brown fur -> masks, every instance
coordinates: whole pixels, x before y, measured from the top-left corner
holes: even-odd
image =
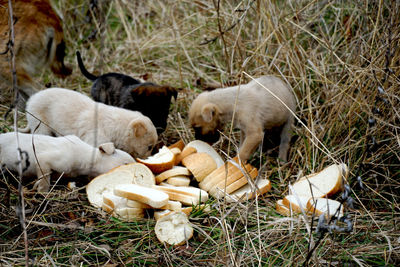
[[[235,111],[233,125],[241,130],[241,143],[239,151],[240,158],[244,161],[248,160],[257,147],[263,140],[265,130],[278,127],[282,127],[280,138],[279,158],[286,161],[293,121],[293,115],[284,105],[271,94],[256,82],[258,82],[269,89],[276,95],[293,111],[295,110],[295,101],[292,93],[288,86],[278,78],[270,76],[263,76],[247,84],[220,89],[209,92],[202,92],[193,102],[189,111],[189,119],[192,126],[195,130],[196,138],[210,142],[214,142],[218,140],[219,136],[218,130],[222,128],[223,124],[232,120]],[[237,104],[235,107],[236,97],[237,99]]]
[[[19,88],[22,96],[25,100],[36,91],[32,76],[40,72],[45,67],[49,66],[55,74],[64,77],[71,74],[71,68],[64,66],[65,46],[64,37],[60,19],[52,8],[48,0],[13,0],[13,5],[14,31],[15,35],[14,48],[17,82]],[[9,40],[10,29],[9,24],[9,12],[7,0],[0,0],[0,52],[7,52],[7,44]],[[12,80],[12,75],[10,67],[10,53],[6,53],[0,56],[0,82],[10,85]]]

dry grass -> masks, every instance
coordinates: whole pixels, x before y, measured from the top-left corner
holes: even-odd
[[[177,101],[172,106],[168,129],[160,138],[166,144],[181,138],[188,142],[193,136],[187,124],[187,109],[203,85],[197,81],[216,82],[226,85],[250,80],[248,75],[275,74],[290,83],[297,98],[296,124],[289,157],[290,163],[280,166],[272,156],[256,154],[251,163],[260,167],[263,175],[271,179],[274,188],[264,198],[237,206],[214,202],[212,214],[207,215],[200,212],[191,217],[197,232],[187,247],[165,247],[157,241],[153,230],[154,220],[144,220],[133,223],[125,223],[101,213],[89,206],[84,190],[69,192],[61,182],[46,198],[26,191],[29,252],[33,264],[38,266],[105,265],[146,265],[153,264],[189,266],[216,265],[231,266],[281,265],[288,266],[305,264],[310,250],[318,243],[309,263],[316,266],[370,266],[397,265],[400,260],[399,198],[400,150],[400,94],[400,52],[398,48],[400,33],[399,3],[394,1],[220,1],[125,1],[97,1],[102,4],[92,11],[87,0],[55,1],[55,8],[63,18],[68,50],[67,61],[74,66],[74,75],[62,81],[47,71],[36,79],[39,83],[68,88],[88,93],[91,84],[79,73],[74,55],[79,49],[89,70],[98,73],[119,72],[182,88]],[[315,222],[303,217],[285,218],[274,212],[274,202],[286,194],[289,184],[301,175],[317,171],[334,162],[348,163],[351,173],[348,180],[355,202],[355,209],[347,209],[355,226],[351,233],[329,233],[323,236],[315,233]],[[17,195],[15,181],[6,184],[2,177],[0,220],[0,265],[24,265],[24,245],[18,220],[15,215]],[[234,154],[238,139],[227,130],[227,136],[215,146],[222,154]],[[0,121],[2,132],[10,131],[12,121]],[[361,190],[357,179],[359,175],[366,190]],[[8,107],[0,106],[0,113],[4,114]]]

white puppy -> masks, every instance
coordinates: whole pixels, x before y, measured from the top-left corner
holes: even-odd
[[[28,100],[26,108],[28,126],[21,132],[27,132],[58,136],[71,135],[75,135],[91,145],[96,146],[103,143],[110,142],[114,143],[117,148],[125,151],[135,157],[144,158],[150,155],[153,148],[156,143],[158,138],[156,130],[150,119],[139,112],[124,109],[103,104],[94,101],[87,96],[71,90],[59,88],[50,88],[39,92],[35,94]]]
[[[36,135],[18,133],[18,135],[22,158],[23,176],[32,176],[36,175],[38,179],[34,187],[39,191],[49,191],[50,175],[52,171],[70,176],[86,175],[93,177],[106,172],[115,167],[125,164],[134,162],[134,159],[126,152],[116,149],[112,143],[106,143],[101,145],[97,148],[91,146],[73,135],[62,137],[54,137],[43,135]],[[18,165],[17,135],[14,131],[9,133],[0,134],[0,161],[2,166],[6,166],[10,171],[18,171]]]
[[[294,97],[289,87],[281,79],[271,76],[263,76],[246,84],[225,88],[217,89],[213,91],[201,93],[193,102],[189,111],[189,119],[191,124],[195,131],[196,139],[200,139],[210,142],[216,142],[219,138],[219,134],[218,130],[222,129],[224,123],[230,122],[234,118],[233,125],[241,130],[241,143],[239,151],[240,158],[244,161],[248,160],[257,147],[262,142],[264,135],[264,130],[281,127],[279,154],[279,158],[286,161],[288,152],[292,126],[294,118],[292,114],[288,109],[294,112],[296,106]],[[262,86],[270,89],[274,96]],[[276,95],[281,101],[277,100]]]

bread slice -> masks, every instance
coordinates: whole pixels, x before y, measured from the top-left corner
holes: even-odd
[[[283,198],[283,203],[287,208],[291,208],[292,209],[294,213],[302,213],[302,208],[306,214],[307,213],[309,209],[308,210],[307,204],[310,198],[309,196],[304,196],[298,195],[300,196],[292,195],[288,195]]]
[[[189,177],[185,176],[173,176],[175,177],[171,177],[166,180],[167,183],[176,186],[189,186],[190,182],[191,181]]]
[[[267,179],[259,179],[256,183],[257,187],[253,188],[250,184],[248,184],[233,192],[226,198],[228,202],[237,201],[239,200],[244,201],[248,200],[253,199],[257,196],[263,195],[264,194],[268,192],[271,188],[271,184],[269,180]]]
[[[103,203],[107,205],[113,209],[120,208],[128,208],[126,207],[134,208],[138,208],[145,209],[152,208],[148,205],[137,201],[129,200],[128,199],[123,197],[117,196],[112,192],[106,192],[104,193],[103,194]]]
[[[118,208],[114,209],[113,214],[114,216],[119,217],[123,220],[126,221],[134,221],[140,218],[143,218],[144,216],[144,209],[140,208],[135,208],[125,207],[123,208]]]
[[[206,202],[208,199],[208,193],[203,190],[200,189],[195,187],[186,187],[180,186],[182,187],[170,186],[162,186],[158,185],[160,186],[152,186],[157,190],[159,190],[168,194],[169,198],[172,200],[179,201],[186,205],[197,205],[200,203]]]
[[[319,172],[305,177],[301,179],[292,186],[293,194],[307,196],[317,198],[334,195],[337,192],[342,189],[344,173],[343,174],[344,167],[341,165],[334,164],[330,166]]]
[[[129,171],[133,176],[133,178],[132,183],[141,185],[146,186],[151,186],[155,184],[155,179],[154,175],[150,169],[146,166],[144,164],[138,163],[132,163],[130,164],[122,165],[111,170],[110,172],[115,171],[121,171],[119,170]]]
[[[167,147],[170,149],[175,148],[175,147],[180,149],[182,151],[184,149],[185,145],[182,139],[180,139],[180,140],[173,144]]]
[[[181,163],[182,159],[190,155],[190,154],[197,153],[197,152],[196,148],[192,147],[185,147],[182,152],[178,155],[177,155],[175,163],[177,165]]]
[[[277,212],[282,215],[288,217],[292,216],[292,215],[289,208],[283,204],[283,200],[282,199],[277,201],[276,202],[275,207]]]
[[[108,192],[113,192],[114,188],[117,184],[127,184],[132,183],[141,185],[146,186],[151,186],[155,184],[155,179],[153,174],[149,168],[142,164],[138,163],[132,163],[130,164],[122,165],[113,169],[106,173],[98,176],[95,178],[87,185],[86,190],[88,197],[89,202],[96,207],[101,207],[103,202],[103,193]]]
[[[324,214],[325,214],[327,218],[328,218],[336,214],[337,217],[342,217],[343,215],[343,205],[339,202],[335,200],[324,198],[310,198],[308,202],[307,203],[307,207],[310,211],[310,213],[316,215],[314,216],[318,216]],[[336,213],[338,209],[339,211],[340,212]]]
[[[154,217],[157,222],[160,218],[161,218],[170,214],[173,212],[174,212],[174,211],[167,209],[163,210],[160,210],[154,211]]]
[[[146,159],[141,159],[137,158],[136,160],[141,163],[149,167],[152,172],[156,173],[160,173],[167,170],[171,169],[175,164],[175,154],[168,148],[164,146],[159,151],[159,152],[154,155],[149,157]]]
[[[182,159],[182,165],[183,165],[188,168],[198,182],[200,182],[209,174],[217,168],[217,165],[214,159],[208,154],[203,152],[204,153],[197,153],[191,154],[188,156]]]
[[[159,209],[168,210],[177,211],[181,211],[182,207],[182,203],[178,201],[169,200],[167,204],[167,205],[164,206]]]
[[[222,197],[222,195],[219,195],[218,192],[224,191],[229,194],[237,190],[248,183],[247,176],[247,174],[249,178],[253,180],[257,177],[258,173],[257,169],[253,167],[249,164],[247,164],[243,170],[245,173],[242,172],[242,170],[238,169],[226,178],[226,182],[225,179],[224,179],[218,183],[209,190],[209,193],[213,196],[217,198]]]
[[[139,218],[143,218],[144,216],[144,209],[140,208],[132,208],[128,207],[118,208],[113,208],[105,203],[102,204],[102,209],[113,216],[118,217],[121,219],[125,221],[133,221]]]
[[[174,167],[161,173],[155,177],[157,184],[158,184],[171,177],[178,176],[190,176],[191,174],[187,167],[179,166],[174,166]]]
[[[217,168],[223,165],[224,163],[224,162],[221,156],[216,152],[214,148],[205,142],[200,140],[194,140],[186,145],[186,147],[192,147],[196,148],[198,154],[204,152],[208,154],[213,158],[217,165]]]
[[[232,162],[230,161],[223,165],[218,168],[205,177],[199,184],[200,188],[206,191],[210,191],[215,186],[224,182],[226,178],[231,177],[236,174],[239,174],[238,179],[242,173],[238,167],[236,166],[239,166],[238,160],[237,158],[233,158]],[[242,168],[248,168],[248,166],[246,167],[242,165]]]
[[[156,235],[160,242],[169,244],[170,245],[181,245],[190,239],[193,235],[193,229],[190,223],[186,214],[182,212],[173,212],[163,217],[158,220],[155,226],[155,231]]]
[[[159,208],[168,204],[169,197],[166,193],[159,191],[155,189],[138,185],[132,184],[117,184],[114,189],[114,194],[118,196],[124,197],[129,199],[141,202],[149,205],[154,208]]]

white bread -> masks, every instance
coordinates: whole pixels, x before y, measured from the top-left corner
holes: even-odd
[[[188,168],[198,182],[200,182],[209,174],[216,169],[217,169],[217,165],[214,159],[208,154],[203,152],[204,153],[194,153],[182,159],[182,165],[183,165]]]
[[[192,187],[187,187],[179,186],[181,187],[169,186],[162,186],[158,185],[160,186],[152,186],[157,190],[159,190],[168,194],[169,198],[172,200],[179,201],[186,205],[196,205],[200,203],[202,203],[208,200],[208,193],[198,188]]]
[[[343,175],[347,175],[342,171],[346,169],[342,165],[338,165],[334,164],[319,172],[305,177],[301,179],[292,186],[293,194],[307,196],[317,198],[321,197],[330,196],[341,190],[343,183]],[[313,190],[311,192],[310,186]]]
[[[182,203],[178,201],[169,200],[167,204],[167,205],[164,206],[159,209],[168,210],[177,211],[181,211],[182,207]]]
[[[206,191],[210,191],[214,186],[220,183],[226,179],[226,178],[231,176],[238,171],[239,171],[239,168],[234,163],[238,164],[238,160],[236,157],[232,159],[233,163],[229,161],[225,164],[219,167],[215,170],[209,174],[199,183],[199,187],[204,190]],[[243,164],[242,167],[244,167]]]
[[[163,217],[158,220],[155,226],[155,231],[156,235],[160,242],[169,244],[170,245],[181,245],[190,239],[193,235],[193,229],[190,223],[186,214],[182,212],[173,212]]]
[[[283,198],[283,206],[284,204],[287,208],[292,209],[293,213],[302,213],[301,207],[303,209],[305,213],[307,213],[309,209],[308,210],[307,204],[310,198],[309,196],[304,196],[298,195],[300,196],[292,195],[288,195]]]
[[[100,175],[95,178],[87,185],[86,190],[88,197],[89,202],[96,207],[101,207],[103,202],[103,193],[108,192],[113,192],[115,186],[119,184],[125,184],[134,183],[146,186],[151,186],[155,184],[155,179],[153,173],[145,165],[138,163],[133,163],[131,164],[123,165],[115,168],[104,174]]]
[[[181,151],[178,147],[174,147],[169,150],[174,154],[175,154],[175,156],[179,155],[181,152]]]
[[[197,210],[201,210],[207,213],[211,212],[211,209],[209,205],[203,204],[202,204],[195,206],[196,211]],[[183,212],[187,215],[189,216],[192,213],[193,209],[194,206],[189,206],[191,207],[184,207],[180,210]]]
[[[276,211],[280,214],[284,216],[290,217],[292,215],[289,208],[283,204],[283,200],[282,199],[277,201],[276,202],[276,206],[275,204]]]
[[[210,189],[209,193],[216,198],[223,197],[217,193],[222,191],[228,194],[229,194],[237,190],[248,183],[247,176],[243,174],[241,170],[239,169],[235,169],[237,170],[227,177],[226,182],[225,179],[221,181]],[[253,167],[249,164],[247,164],[244,171],[248,172],[248,177],[253,180],[257,177],[258,173],[257,169]],[[224,189],[225,185],[226,187],[224,191]]]
[[[122,165],[111,170],[110,172],[114,171],[125,170],[130,172],[133,176],[133,178],[132,183],[145,186],[151,186],[155,184],[155,179],[154,175],[150,169],[145,165],[140,163],[132,163],[130,164]]]
[[[113,214],[113,215],[121,218],[122,220],[127,221],[134,221],[139,218],[143,218],[144,216],[144,209],[140,208],[135,208],[125,207],[123,208],[118,208],[114,209]]]
[[[174,213],[174,211],[167,209],[163,210],[160,210],[154,211],[154,217],[157,222],[160,218],[161,218],[172,213],[173,211]]]
[[[186,147],[192,147],[196,148],[198,154],[199,153],[204,152],[208,154],[213,158],[217,165],[217,168],[223,165],[224,163],[224,162],[220,155],[216,152],[214,148],[205,142],[200,140],[194,140],[186,145]]]
[[[123,208],[127,207],[134,208],[140,208],[145,209],[152,208],[148,205],[137,201],[127,199],[123,197],[117,196],[114,193],[110,192],[106,192],[104,193],[103,194],[103,203],[109,206],[114,209],[119,208]]]
[[[132,184],[117,184],[114,189],[114,194],[118,196],[124,197],[129,199],[141,202],[149,205],[154,208],[159,208],[168,204],[169,197],[166,193],[159,191],[155,189],[138,185]]]
[[[108,205],[105,203],[102,204],[102,209],[108,213],[116,217],[118,217],[125,221],[133,221],[139,218],[143,218],[144,216],[144,209],[140,208],[131,208],[127,207],[119,208],[113,208]]]
[[[191,181],[189,177],[185,176],[173,176],[175,177],[171,177],[166,180],[167,183],[176,186],[189,186],[190,182]]]
[[[195,153],[197,152],[196,148],[192,147],[185,147],[179,155],[177,155],[175,163],[176,165],[181,163],[182,159],[190,155],[191,154]]]
[[[175,164],[175,155],[170,149],[165,146],[159,150],[159,152],[154,155],[149,157],[146,159],[141,159],[137,158],[136,160],[150,168],[151,171],[155,173],[160,173],[167,170],[171,169]]]
[[[252,189],[253,187],[249,184],[248,184],[233,192],[226,198],[228,202],[237,201],[239,200],[244,201],[248,200],[253,199],[257,196],[263,195],[264,194],[268,192],[271,188],[271,184],[269,180],[267,179],[259,179],[256,183],[257,188]]]
[[[185,167],[181,166],[174,166],[174,167],[168,170],[161,173],[155,177],[156,181],[157,185],[158,184],[171,177],[184,175],[185,176],[190,176],[191,174],[189,170]]]
[[[340,217],[343,216],[343,205],[339,202],[335,200],[324,198],[310,198],[308,202],[307,203],[307,207],[310,211],[310,213],[316,215],[314,216],[318,216],[324,214],[325,214],[327,218],[328,218],[336,214],[336,216]],[[340,209],[338,213],[335,212],[339,209]]]

